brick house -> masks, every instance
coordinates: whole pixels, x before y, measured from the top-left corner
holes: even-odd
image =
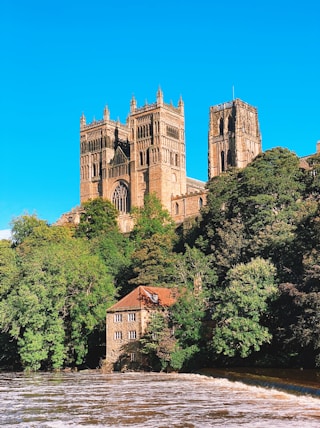
[[[145,332],[152,313],[158,310],[164,310],[176,302],[177,294],[177,289],[156,287],[139,286],[107,310],[106,321],[106,361],[116,367],[123,368],[123,366],[128,366],[138,364],[140,359],[139,352],[139,340]]]

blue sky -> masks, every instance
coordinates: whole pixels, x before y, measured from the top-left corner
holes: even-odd
[[[236,96],[257,107],[263,140],[263,151],[278,146],[286,147],[301,156],[313,153],[320,138],[320,88],[319,84],[320,40],[320,3],[316,0],[300,2],[273,0],[266,1],[164,0],[160,2],[134,1],[2,0],[0,18],[1,63],[0,72],[0,131],[1,145],[0,230],[9,228],[12,219],[25,213],[34,214],[52,224],[63,213],[79,204],[79,121],[81,114],[85,114],[88,122],[102,118],[104,105],[108,105],[112,119],[126,120],[132,95],[136,97],[139,107],[146,102],[154,102],[158,86],[163,89],[165,102],[177,104],[180,94],[185,102],[187,165],[187,176],[207,180],[207,139],[209,106],[232,100],[232,86]]]

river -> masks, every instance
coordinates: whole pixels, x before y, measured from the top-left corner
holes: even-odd
[[[29,375],[21,373],[0,373],[0,426],[27,428],[38,427],[44,428],[85,427],[150,427],[154,428],[229,427],[271,428],[276,427],[304,428],[320,427],[320,397],[305,395],[297,395],[274,389],[250,385],[237,381],[195,374],[122,373],[106,374],[85,371],[76,373],[38,373]]]

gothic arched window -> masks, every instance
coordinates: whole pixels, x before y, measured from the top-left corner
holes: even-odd
[[[199,201],[199,208],[200,210],[203,206],[203,200],[200,196]]]
[[[129,211],[129,198],[128,189],[126,185],[122,182],[120,182],[115,189],[113,194],[112,197],[112,202],[117,210],[121,213],[128,213]]]

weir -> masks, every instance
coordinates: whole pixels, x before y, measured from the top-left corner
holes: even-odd
[[[231,369],[227,370],[219,369],[202,369],[199,373],[207,376],[211,376],[215,378],[223,378],[232,381],[237,381],[245,383],[245,384],[286,391],[297,394],[305,394],[320,397],[320,372],[316,370],[280,369]]]
[[[249,385],[236,381],[194,374],[130,373],[115,373],[105,375],[96,371],[86,371],[75,373],[37,373],[29,375],[21,373],[0,373],[0,426],[19,428],[32,427],[50,428],[71,427],[133,427],[156,428],[173,427],[204,428],[225,426],[229,428],[236,427],[261,428],[273,426],[279,428],[297,428],[306,427],[315,428],[320,426],[320,399],[306,395],[296,395],[273,389]]]

